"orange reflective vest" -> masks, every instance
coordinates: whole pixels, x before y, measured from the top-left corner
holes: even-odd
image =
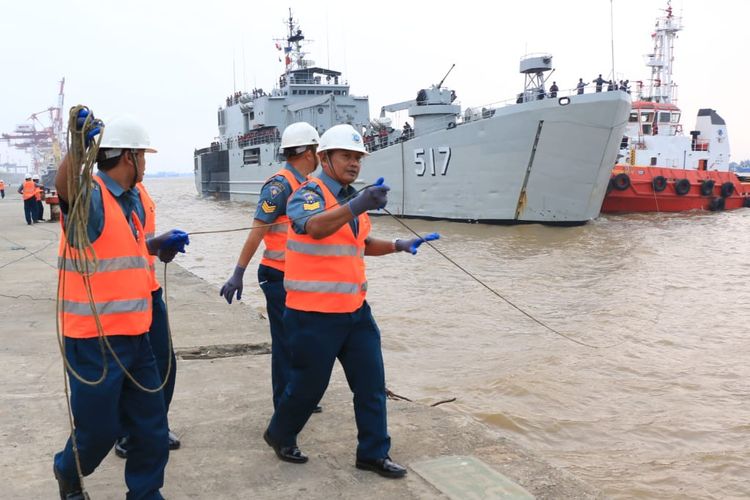
[[[42,194],[43,190],[39,187],[37,186],[35,189],[34,195],[37,202],[38,201],[42,201]]]
[[[139,191],[141,200],[145,214],[144,229],[146,240],[155,237],[155,204],[142,182],[136,185]],[[158,290],[161,286],[156,276],[155,264],[156,260],[156,255],[149,255],[147,251],[147,256],[149,265],[149,269],[152,279],[152,291]]]
[[[35,196],[36,188],[35,184],[32,180],[28,180],[23,183],[22,188],[22,195],[24,200],[30,199]]]
[[[274,268],[285,273],[285,253],[289,223],[289,217],[285,214],[279,216],[264,237],[265,248],[261,264]],[[286,169],[282,169],[273,176],[281,175],[288,181],[293,192],[300,186],[300,182],[296,178],[293,172]]]
[[[138,234],[136,239],[117,201],[98,176],[94,176],[102,194],[104,225],[101,235],[92,245],[99,264],[94,272],[93,267],[86,279],[76,269],[73,259],[78,252],[69,246],[63,225],[58,255],[59,280],[58,295],[60,302],[60,326],[64,336],[75,338],[91,338],[99,335],[94,315],[88,298],[85,282],[89,284],[104,335],[138,335],[148,332],[151,322],[151,300],[152,280],[148,267],[144,230],[135,211],[131,216]]]
[[[288,234],[286,253],[286,269],[284,283],[287,292],[286,306],[290,308],[305,311],[332,313],[346,313],[355,311],[361,307],[365,299],[367,287],[364,258],[365,241],[371,229],[370,218],[364,213],[358,216],[359,229],[356,238],[349,224],[345,224],[330,236],[317,240],[306,234],[299,235],[290,227]],[[339,203],[323,182],[312,181],[322,189],[325,206],[332,207]]]
[[[5,189],[5,185],[4,181],[0,181],[0,190],[4,190]]]

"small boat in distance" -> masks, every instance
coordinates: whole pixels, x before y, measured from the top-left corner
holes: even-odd
[[[681,110],[676,104],[676,85],[672,78],[675,37],[682,28],[680,18],[674,16],[668,1],[665,16],[658,18],[653,38],[654,50],[648,57],[647,65],[651,71],[651,77],[646,83],[636,82],[635,95],[620,153],[621,162],[613,168],[607,195],[602,206],[602,213],[651,212],[674,212],[690,210],[723,210],[750,206],[750,184],[743,182],[729,169],[730,149],[726,122],[714,109],[706,108],[698,110],[695,128],[685,135],[681,121]]]

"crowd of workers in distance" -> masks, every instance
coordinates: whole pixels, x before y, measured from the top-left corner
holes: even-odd
[[[358,192],[352,187],[367,154],[361,134],[349,125],[335,125],[320,136],[313,126],[299,121],[286,127],[280,142],[287,163],[263,185],[252,225],[234,270],[220,292],[228,303],[241,298],[245,270],[262,242],[266,245],[256,275],[266,299],[272,342],[271,397],[274,413],[262,436],[280,460],[301,465],[309,460],[298,446],[297,437],[313,413],[321,410],[319,403],[326,390],[336,358],[341,363],[354,396],[354,411],[358,430],[355,467],[389,478],[403,478],[408,471],[390,458],[390,438],[387,431],[385,378],[379,330],[366,299],[365,256],[380,256],[398,252],[416,254],[421,244],[439,238],[437,232],[416,238],[388,240],[373,237],[368,211],[386,207],[389,188],[382,179]],[[101,265],[87,278],[76,272],[73,259],[78,257],[72,220],[65,216],[59,253],[61,310],[60,318],[71,393],[70,406],[76,427],[62,450],[55,455],[53,469],[62,500],[86,499],[80,479],[94,471],[116,443],[116,454],[126,459],[125,476],[127,498],[160,499],[169,452],[180,444],[169,429],[167,416],[175,380],[175,364],[161,286],[155,275],[155,261],[170,262],[189,244],[188,234],[176,228],[155,236],[155,205],[142,182],[148,153],[155,153],[145,128],[129,115],[114,119],[105,126],[82,108],[75,126],[84,131],[88,148],[103,129],[97,156],[98,171],[90,184],[89,206],[86,233]],[[63,215],[72,214],[67,184],[70,166],[67,155],[57,171],[56,185]],[[109,353],[100,351],[100,335],[107,336]],[[88,292],[96,306],[96,314],[90,306]],[[86,383],[101,377],[97,384]]]

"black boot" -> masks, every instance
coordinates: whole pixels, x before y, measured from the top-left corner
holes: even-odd
[[[87,493],[83,491],[79,481],[77,480],[72,482],[63,477],[56,467],[53,466],[53,473],[58,483],[60,498],[62,500],[89,500],[89,497]]]

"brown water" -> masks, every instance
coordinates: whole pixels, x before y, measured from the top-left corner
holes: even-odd
[[[544,329],[501,300],[435,252],[423,246],[418,256],[403,254],[368,259],[369,300],[382,331],[388,386],[396,393],[428,403],[456,395],[458,402],[443,406],[469,414],[499,429],[503,434],[599,488],[612,498],[750,498],[750,348],[745,327],[750,323],[750,288],[745,270],[750,239],[750,209],[731,212],[660,215],[606,216],[578,228],[555,228],[533,225],[507,227],[410,220],[404,222],[421,233],[439,231],[443,238],[436,243],[441,250],[504,297],[559,332],[591,345],[616,347],[595,349],[581,346]],[[250,226],[254,207],[244,204],[203,200],[196,195],[192,179],[146,181],[158,205],[159,230],[174,227],[192,231]],[[232,271],[247,232],[193,236],[187,253],[177,261],[218,288]],[[243,300],[262,312],[265,302],[255,280],[256,256],[246,274]],[[409,236],[406,230],[390,217],[374,218],[374,235],[388,238]],[[394,447],[419,446],[401,442]]]

